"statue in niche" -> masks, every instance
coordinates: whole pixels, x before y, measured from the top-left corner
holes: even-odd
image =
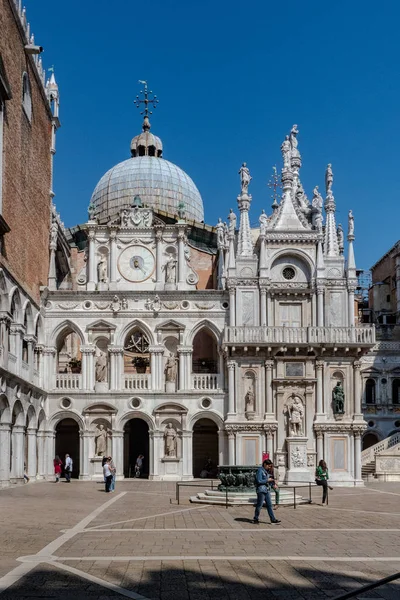
[[[289,139],[289,136],[286,136],[284,141],[281,146],[281,150],[283,159],[283,163],[284,169],[289,169],[290,167],[291,147],[292,149],[291,143]]]
[[[164,268],[166,276],[166,283],[175,283],[176,281],[176,267],[177,261],[174,257],[173,255],[170,255],[164,266]]]
[[[107,261],[106,256],[102,255],[99,262],[98,263],[97,267],[98,273],[98,281],[104,283],[108,282],[107,281]]]
[[[345,399],[344,392],[341,381],[338,381],[332,392],[333,404],[333,410],[334,414],[344,414],[344,401]]]
[[[284,409],[284,413],[288,415],[288,423],[289,437],[297,437],[303,435],[303,419],[305,412],[303,403],[300,397],[292,393],[289,403],[285,405]]]
[[[239,174],[241,178],[241,193],[243,194],[247,194],[248,192],[248,187],[252,178],[250,175],[250,172],[246,164],[247,163],[243,163],[238,173],[240,173]]]
[[[225,240],[225,228],[224,223],[223,223],[221,218],[220,217],[216,226],[217,238],[217,244],[218,248],[220,248],[224,246]]]
[[[235,214],[233,211],[233,209],[230,209],[230,212],[228,216],[229,226],[229,230],[230,234],[232,232],[234,233],[236,229],[236,221],[237,219]]]
[[[348,217],[348,234],[349,236],[353,236],[354,234],[354,217],[352,213],[352,210],[349,210]]]
[[[177,433],[173,426],[171,422],[169,422],[166,428],[164,433],[165,445],[165,457],[176,457],[177,453]]]
[[[325,174],[325,179],[326,195],[329,197],[333,196],[332,195],[333,175],[332,167],[330,163],[327,166]]]
[[[260,228],[260,234],[263,235],[267,232],[266,231],[268,223],[268,217],[263,209],[261,214],[259,218]]]
[[[105,352],[98,348],[98,352],[96,358],[95,366],[95,370],[96,382],[103,382],[107,381],[107,356]]]
[[[99,424],[96,429],[95,434],[95,450],[96,456],[104,456],[107,451],[107,443],[108,433],[103,424]]]
[[[255,410],[255,396],[254,392],[250,389],[246,392],[245,399],[245,408],[246,412],[254,412]]]
[[[177,370],[177,360],[175,356],[172,352],[170,352],[166,362],[164,371],[165,375],[166,382],[171,382],[175,383],[176,382]]]

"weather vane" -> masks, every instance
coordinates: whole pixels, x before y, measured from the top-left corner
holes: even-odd
[[[276,166],[273,166],[273,172],[272,177],[267,184],[269,188],[273,190],[271,197],[274,201],[272,206],[274,207],[274,208],[278,206],[277,197],[278,199],[278,193],[277,189],[282,187],[279,181],[277,170]]]
[[[152,90],[148,90],[147,81],[139,80],[139,83],[144,85],[144,89],[140,91],[140,94],[143,94],[144,98],[142,99],[139,98],[139,95],[137,95],[135,101],[134,99],[134,103],[138,109],[144,103],[144,110],[139,113],[147,117],[150,113],[150,116],[153,112],[149,110],[149,105],[155,109],[159,101],[155,94],[151,99],[149,95],[153,94]]]

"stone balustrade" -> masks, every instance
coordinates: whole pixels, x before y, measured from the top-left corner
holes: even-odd
[[[81,389],[81,374],[68,373],[62,374],[56,374],[56,389],[61,390],[77,390]]]
[[[126,390],[150,390],[150,374],[125,374],[124,376],[125,386],[124,386]]]
[[[192,390],[202,390],[207,391],[220,389],[219,374],[192,374]]]
[[[400,443],[400,432],[397,432],[365,450],[361,454],[361,461],[362,467],[374,461],[377,454]]]
[[[239,344],[286,344],[311,345],[313,346],[327,344],[332,345],[348,345],[352,344],[365,345],[371,345],[375,344],[375,326],[351,327],[299,327],[257,326],[226,326],[224,332],[224,336],[223,343],[232,345]]]

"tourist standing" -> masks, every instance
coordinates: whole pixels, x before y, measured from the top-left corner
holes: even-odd
[[[334,489],[328,485],[329,474],[326,462],[324,460],[320,460],[315,474],[316,477],[315,482],[318,485],[323,487],[322,504],[323,506],[326,505],[327,497],[327,492],[328,486],[330,490]]]
[[[135,467],[135,477],[140,477],[141,475],[143,463],[144,456],[140,454],[139,455],[136,460]]]
[[[271,486],[275,483],[268,470],[272,464],[271,460],[268,459],[263,461],[262,466],[257,470],[256,477],[257,503],[253,522],[259,525],[259,517],[261,509],[265,501],[268,514],[272,524],[279,524],[281,521],[276,518],[273,511],[269,488]]]
[[[102,459],[102,468],[103,470],[104,466],[108,459],[108,457],[104,455]],[[105,481],[105,476],[104,479],[104,484],[106,480]]]
[[[278,485],[276,481],[274,467],[272,463],[268,466],[268,472],[273,481],[274,482],[270,484],[271,489],[273,489],[275,494],[275,504],[273,508],[275,510],[279,508],[280,496],[280,491]]]
[[[62,462],[58,455],[56,455],[54,460],[53,462],[54,466],[55,480],[56,483],[59,482],[61,476],[62,468]]]
[[[104,465],[103,470],[103,472],[105,480],[105,492],[108,493],[110,492],[110,487],[112,479],[112,473],[110,467],[110,460],[108,457],[107,460]]]
[[[66,482],[70,483],[71,475],[73,466],[73,462],[69,454],[65,454],[65,463],[64,470]]]
[[[112,456],[108,458],[109,461],[110,469],[112,476],[112,478],[110,486],[110,492],[114,492],[115,490],[116,470],[116,468],[113,462]]]

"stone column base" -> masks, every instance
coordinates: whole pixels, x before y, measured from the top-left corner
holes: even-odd
[[[285,482],[289,485],[296,482],[308,482],[312,481],[312,476],[309,468],[307,468],[307,438],[301,437],[286,437],[288,467],[285,476]]]

